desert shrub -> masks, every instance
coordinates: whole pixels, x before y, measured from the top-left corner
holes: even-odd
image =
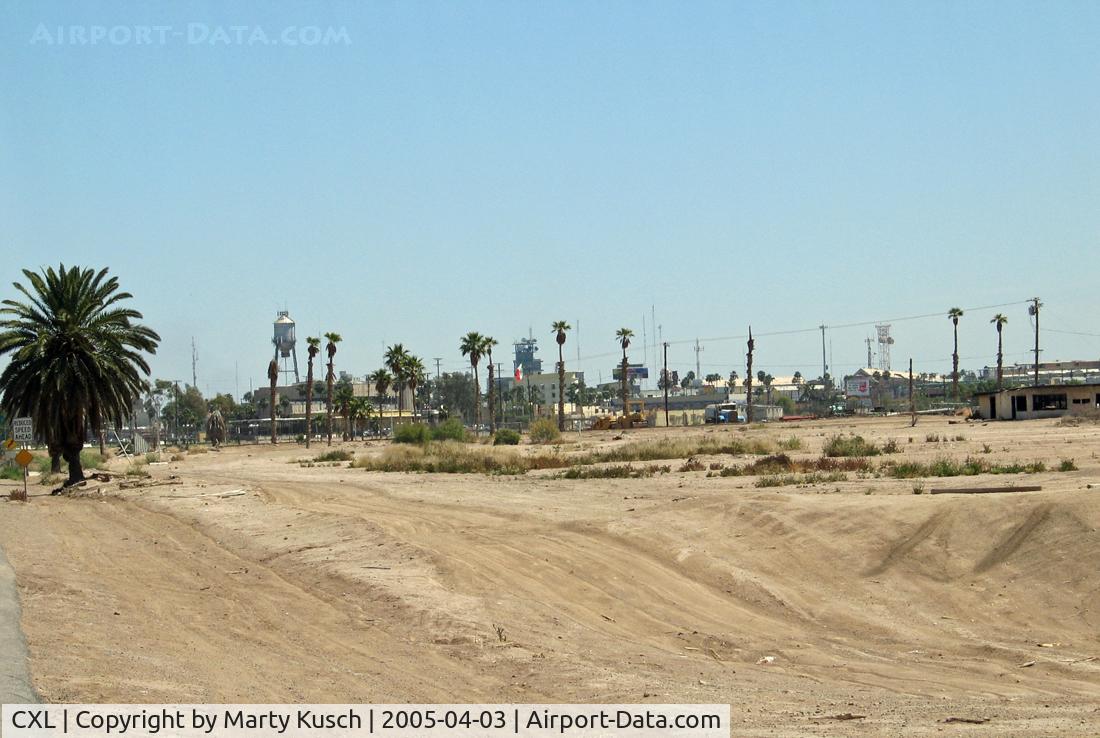
[[[801,439],[796,436],[791,436],[789,438],[777,441],[777,445],[781,450],[792,451],[801,449],[803,445]]]
[[[766,475],[759,478],[754,486],[761,488],[825,483],[847,481],[847,475],[842,472],[835,472],[825,473],[814,472],[806,474],[798,475],[799,474]]]
[[[187,448],[187,455],[197,455],[206,454],[208,451],[207,447],[195,445]]]
[[[1060,463],[1058,469],[1061,472],[1066,472],[1077,471],[1078,468],[1073,459],[1063,459]]]
[[[497,430],[493,439],[493,445],[518,445],[521,438],[520,433],[511,429],[502,428]]]
[[[679,467],[678,471],[683,472],[702,471],[707,469],[705,464],[695,459],[688,459],[684,464]]]
[[[940,442],[941,438],[938,434],[927,434],[925,438],[925,443],[936,443]]]
[[[467,440],[467,432],[461,421],[457,418],[447,418],[447,420],[431,429],[431,439],[439,441],[443,440],[462,441]]]
[[[370,471],[400,472],[511,474],[523,474],[530,468],[528,462],[515,451],[480,447],[451,441],[446,441],[414,446],[392,446],[386,449],[379,458],[361,457],[353,462],[352,466]],[[558,466],[565,466],[564,458]]]
[[[86,449],[81,451],[80,456],[80,460],[81,464],[84,469],[103,469],[106,462],[107,458],[96,451]]]
[[[658,473],[663,474],[671,472],[671,466],[650,465],[637,467],[626,464],[603,467],[594,467],[574,466],[561,473],[559,477],[564,479],[621,478],[644,478],[651,477]]]
[[[313,458],[313,462],[329,462],[350,461],[354,459],[354,454],[347,450],[336,449],[325,452]]]
[[[693,439],[674,440],[665,438],[657,441],[627,443],[620,447],[592,453],[584,456],[573,457],[576,464],[593,464],[615,462],[645,461],[682,458],[687,459],[702,455],[744,455],[749,454],[762,455],[770,453],[775,449],[769,440],[763,439],[744,440],[738,439],[722,441],[710,439],[701,440]]]
[[[431,438],[432,433],[428,426],[418,423],[399,425],[395,430],[393,436],[394,442],[404,444],[426,444]]]
[[[541,418],[532,422],[529,427],[528,432],[532,442],[544,444],[554,442],[559,440],[561,435],[556,422],[553,418]]]
[[[785,454],[781,454],[769,455],[757,460],[750,464],[745,468],[744,473],[749,474],[775,474],[781,472],[787,472],[793,470],[793,464],[790,458]]]
[[[898,443],[895,439],[891,439],[882,445],[881,450],[882,454],[894,454],[900,452],[900,447]]]
[[[141,478],[148,478],[150,475],[145,467],[145,463],[140,461],[135,461],[128,465],[125,475],[128,477]]]
[[[828,438],[824,446],[825,455],[831,457],[858,457],[875,456],[881,453],[880,449],[872,443],[867,441],[858,435],[847,436],[843,435],[835,435]]]
[[[8,463],[0,467],[0,479],[7,480],[15,480],[22,481],[24,474],[22,467],[14,463]]]
[[[178,462],[184,460],[185,456],[179,453],[171,455],[170,460],[172,462]]]
[[[158,462],[160,457],[159,453],[155,452],[147,452],[144,457],[146,463],[153,463]]]

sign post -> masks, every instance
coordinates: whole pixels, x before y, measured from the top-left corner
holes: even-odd
[[[12,420],[12,430],[13,440],[19,443],[24,447],[15,455],[15,460],[23,469],[23,477],[24,485],[21,495],[17,491],[12,493],[13,500],[26,502],[28,497],[28,467],[33,459],[33,454],[25,447],[33,441],[33,426],[31,417],[19,417]]]

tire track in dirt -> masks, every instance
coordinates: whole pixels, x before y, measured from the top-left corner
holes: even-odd
[[[982,573],[1003,562],[1011,556],[1029,539],[1036,529],[1047,521],[1053,508],[1053,503],[1044,503],[1035,507],[1024,521],[999,542],[973,569],[974,573]]]
[[[879,575],[894,567],[919,545],[927,539],[951,518],[951,511],[944,510],[934,514],[924,521],[915,531],[892,544],[888,549],[878,564],[864,571],[863,576],[867,577]]]

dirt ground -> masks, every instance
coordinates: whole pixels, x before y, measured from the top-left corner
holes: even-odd
[[[901,445],[893,460],[977,456],[995,463],[1074,460],[1078,471],[930,479],[918,482],[851,473],[846,481],[759,489],[754,479],[675,471],[644,479],[560,479],[553,470],[510,476],[384,473],[293,463],[327,450],[294,445],[234,447],[148,468],[156,481],[176,475],[182,483],[124,491],[110,483],[79,498],[51,497],[33,484],[30,503],[0,503],[0,543],[17,573],[34,682],[47,702],[682,702],[731,704],[733,735],[1100,735],[1100,424],[1063,427],[1052,421],[986,423],[892,417],[776,424],[747,431],[735,428],[651,429],[567,437],[564,452],[670,437],[800,438],[794,458],[818,458],[827,436],[843,431]],[[1041,484],[1039,493],[928,494],[940,488],[1008,485]],[[383,444],[345,443],[356,454],[381,454]],[[945,722],[950,718],[985,719],[985,724]],[[701,460],[745,464],[751,457]]]

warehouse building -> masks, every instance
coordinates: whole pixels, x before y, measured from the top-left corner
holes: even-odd
[[[1058,417],[1071,414],[1097,410],[1100,406],[1100,382],[1076,384],[1048,384],[1008,389],[999,391],[975,394],[979,416],[986,419],[1013,420]]]

